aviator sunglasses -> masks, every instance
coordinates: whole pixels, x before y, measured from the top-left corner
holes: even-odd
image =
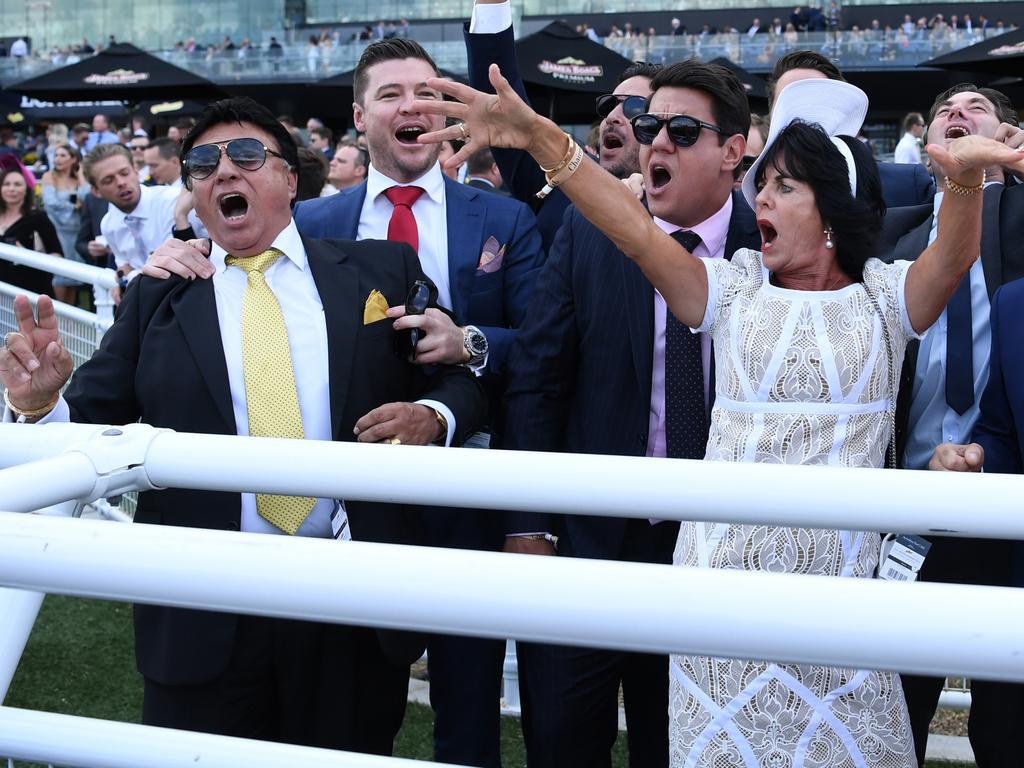
[[[607,118],[617,105],[621,103],[624,116],[629,120],[643,112],[646,107],[646,98],[642,96],[632,95],[604,94],[596,97],[596,113],[602,119]]]
[[[639,143],[646,145],[651,144],[666,125],[669,137],[679,147],[689,147],[696,143],[699,137],[701,129],[707,129],[721,134],[721,129],[717,126],[707,123],[686,115],[677,115],[667,118],[661,118],[654,114],[646,113],[634,116],[631,120],[634,136]]]
[[[256,171],[263,167],[269,154],[283,159],[283,155],[263,145],[260,140],[252,138],[239,138],[223,143],[212,143],[194,147],[185,155],[184,162],[185,169],[191,178],[199,180],[209,177],[216,169],[220,161],[222,150],[237,167],[246,171]]]

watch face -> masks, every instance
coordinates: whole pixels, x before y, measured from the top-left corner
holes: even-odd
[[[469,348],[472,354],[477,355],[482,355],[486,353],[488,348],[486,337],[482,333],[476,332],[470,332],[467,338]]]

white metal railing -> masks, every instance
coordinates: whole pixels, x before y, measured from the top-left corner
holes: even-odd
[[[1015,651],[1024,626],[1024,592],[1010,589],[710,570],[314,540],[174,528],[121,526],[0,513],[0,583],[20,589],[327,621],[661,652],[692,653],[1024,681],[1024,662]],[[403,476],[412,492],[393,486],[395,447],[179,434],[140,425],[116,428],[66,425],[0,425],[0,466],[29,461],[0,471],[0,509],[26,511],[52,502],[165,485],[360,498],[376,483],[375,497],[394,501],[687,519],[763,521],[764,513],[746,510],[748,488],[755,488],[760,506],[785,524],[846,528],[853,510],[860,510],[857,528],[1021,538],[1021,524],[1012,515],[1024,478],[844,469],[842,487],[830,468],[777,467],[587,456],[440,450],[404,446]],[[185,765],[167,756],[167,762],[86,758],[74,740],[31,740],[31,753],[5,737],[6,718],[24,717],[44,728],[59,725],[45,716],[0,708],[0,751],[71,765]],[[0,616],[16,617],[0,644],[0,697],[13,673],[9,657],[19,655],[40,596],[5,588],[0,591]],[[195,474],[194,455],[219,456],[216,469]],[[138,726],[118,726],[146,744],[151,736]],[[203,751],[223,748],[217,737],[204,737]],[[490,504],[481,500],[477,477],[485,477]],[[539,493],[522,487],[521,477],[536,477]],[[837,509],[835,515],[820,512],[822,497]],[[67,719],[71,735],[89,722]],[[728,497],[720,505],[707,505],[709,495]],[[729,470],[730,483],[720,483],[719,470]],[[894,512],[876,511],[881,497]],[[927,510],[934,522],[919,527]],[[500,474],[483,469],[498,463]],[[892,626],[905,627],[894,639]]]

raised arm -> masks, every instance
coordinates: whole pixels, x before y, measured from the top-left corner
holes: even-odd
[[[486,94],[461,84],[434,78],[427,84],[459,101],[420,100],[411,105],[414,111],[448,116],[464,123],[420,136],[419,140],[424,143],[463,138],[463,129],[468,139],[462,149],[445,164],[455,168],[481,146],[524,148],[543,168],[562,169],[548,174],[576,205],[580,212],[614,242],[619,249],[638,264],[652,284],[661,292],[673,314],[682,322],[694,328],[702,323],[708,296],[706,271],[700,262],[657,226],[649,214],[628,188],[584,155],[576,157],[576,146],[555,123],[535,113],[513,90],[496,65],[492,65],[488,73],[496,94]]]
[[[906,283],[906,301],[911,324],[919,333],[928,329],[940,315],[965,274],[980,254],[984,169],[996,165],[1018,172],[1024,171],[1024,154],[1000,142],[973,134],[959,139],[944,147],[932,143],[926,148],[933,163],[937,163],[946,179],[946,188],[938,215],[938,234],[935,240],[910,267]]]
[[[70,377],[73,366],[70,354],[61,342],[52,300],[44,296],[40,297],[37,304],[38,318],[26,296],[17,296],[14,300],[14,314],[20,331],[7,334],[0,352],[0,381],[6,389],[7,402],[16,414],[26,416],[30,422],[43,416],[56,405],[60,389]]]

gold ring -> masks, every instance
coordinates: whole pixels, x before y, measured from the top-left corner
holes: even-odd
[[[387,443],[391,445],[401,445],[401,441],[398,437],[394,437],[387,440]]]
[[[9,346],[11,337],[16,336],[21,338],[27,342],[27,338],[22,333],[18,332],[10,332],[5,335],[4,340],[5,346]]]
[[[456,125],[459,129],[461,134],[461,138],[463,142],[467,141],[469,139],[469,135],[466,129],[464,122],[461,122]]]

